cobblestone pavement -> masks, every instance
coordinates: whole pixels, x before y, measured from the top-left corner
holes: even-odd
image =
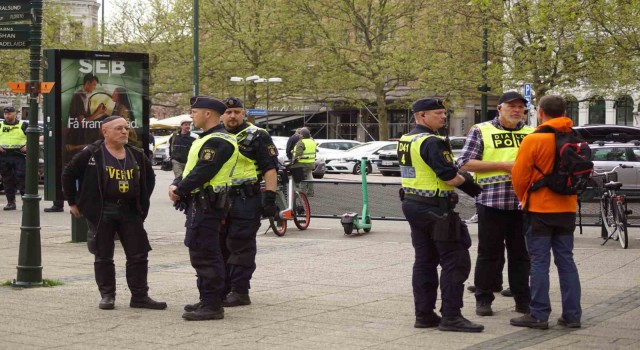
[[[158,171],[158,185],[147,226],[151,242],[149,283],[151,297],[169,302],[168,310],[161,311],[128,308],[130,294],[125,283],[123,253],[119,243],[116,248],[116,264],[118,275],[116,310],[98,310],[99,295],[93,277],[92,257],[83,243],[70,243],[70,218],[66,207],[64,213],[43,213],[41,209],[51,203],[40,203],[43,278],[64,282],[58,287],[22,289],[0,286],[0,349],[194,349],[408,349],[465,349],[559,348],[640,349],[640,236],[637,228],[631,228],[629,249],[624,250],[614,241],[601,246],[599,227],[586,227],[582,236],[576,234],[575,258],[581,275],[582,288],[583,328],[568,330],[554,324],[560,313],[560,298],[557,271],[551,266],[551,295],[553,306],[549,330],[543,331],[511,327],[508,320],[515,316],[513,299],[496,296],[493,317],[475,317],[475,302],[471,293],[466,293],[463,315],[486,326],[485,331],[477,334],[460,334],[413,328],[413,300],[411,290],[412,249],[407,223],[400,221],[374,221],[371,234],[344,236],[338,220],[313,218],[309,230],[299,231],[292,225],[285,237],[277,237],[262,225],[258,239],[257,270],[251,285],[252,305],[226,309],[224,321],[188,322],[181,318],[183,305],[197,300],[194,272],[183,244],[183,216],[172,209],[165,196],[170,174]],[[0,282],[15,278],[19,251],[21,210],[10,212],[0,211]],[[473,242],[470,255],[475,262],[476,225],[470,225]]]

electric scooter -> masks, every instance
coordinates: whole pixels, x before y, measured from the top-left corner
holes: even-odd
[[[366,233],[370,232],[372,227],[371,218],[368,205],[368,190],[366,170],[367,168],[367,158],[363,157],[360,161],[361,165],[362,188],[363,202],[362,212],[360,218],[356,212],[348,212],[342,215],[341,220],[345,235],[349,235],[353,233],[353,229],[355,228],[358,235],[361,229]]]

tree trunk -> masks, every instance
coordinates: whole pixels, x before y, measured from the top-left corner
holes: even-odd
[[[386,93],[384,89],[384,81],[376,83],[375,89],[377,106],[377,110],[379,125],[379,140],[381,141],[389,139],[389,124],[387,112]]]

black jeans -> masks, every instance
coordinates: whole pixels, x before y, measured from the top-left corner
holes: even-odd
[[[18,192],[23,193],[25,189],[25,179],[26,159],[24,155],[10,153],[12,154],[6,154],[0,155],[0,176],[2,176],[6,197],[8,201],[15,201],[17,191]]]
[[[118,232],[126,257],[126,275],[127,283],[133,298],[139,298],[147,296],[148,290],[147,280],[148,264],[148,253],[151,249],[146,231],[143,226],[143,220],[133,205],[118,205],[105,203],[103,213],[100,221],[96,226],[89,222],[89,249],[95,256],[94,267],[96,280],[101,296],[116,296],[116,273],[113,259],[115,246],[114,235]]]
[[[504,250],[507,249],[508,272],[509,284],[517,304],[528,305],[531,299],[529,285],[530,258],[527,252],[523,230],[523,216],[520,210],[501,210],[477,204],[478,222],[478,253],[475,271],[474,283],[476,287],[476,300],[490,302],[494,301],[493,289],[500,284],[504,259]]]

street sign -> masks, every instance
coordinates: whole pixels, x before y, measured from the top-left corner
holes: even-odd
[[[27,85],[26,82],[8,82],[7,84],[12,91],[12,92],[17,93],[25,93]],[[52,89],[55,83],[56,82],[40,82],[40,93],[49,93]]]
[[[267,116],[267,110],[263,109],[247,109],[246,111],[249,115],[256,116]]]
[[[3,49],[25,49],[29,48],[29,41],[27,40],[18,41],[6,40],[0,40],[0,50]]]
[[[0,32],[28,32],[31,30],[31,26],[28,24],[11,24],[9,25],[0,25]]]
[[[28,13],[31,9],[31,3],[29,2],[25,2],[15,1],[11,3],[0,3],[0,13],[4,14],[17,13]]]
[[[22,21],[26,20],[30,18],[30,14],[29,12],[17,13],[8,13],[0,12],[0,23],[8,23],[13,22]]]
[[[524,96],[527,101],[527,109],[530,109],[531,105],[531,92],[532,94],[531,87],[532,83],[525,83],[524,86]]]
[[[0,30],[0,41],[28,41],[29,39],[29,32],[19,31],[4,31]]]

